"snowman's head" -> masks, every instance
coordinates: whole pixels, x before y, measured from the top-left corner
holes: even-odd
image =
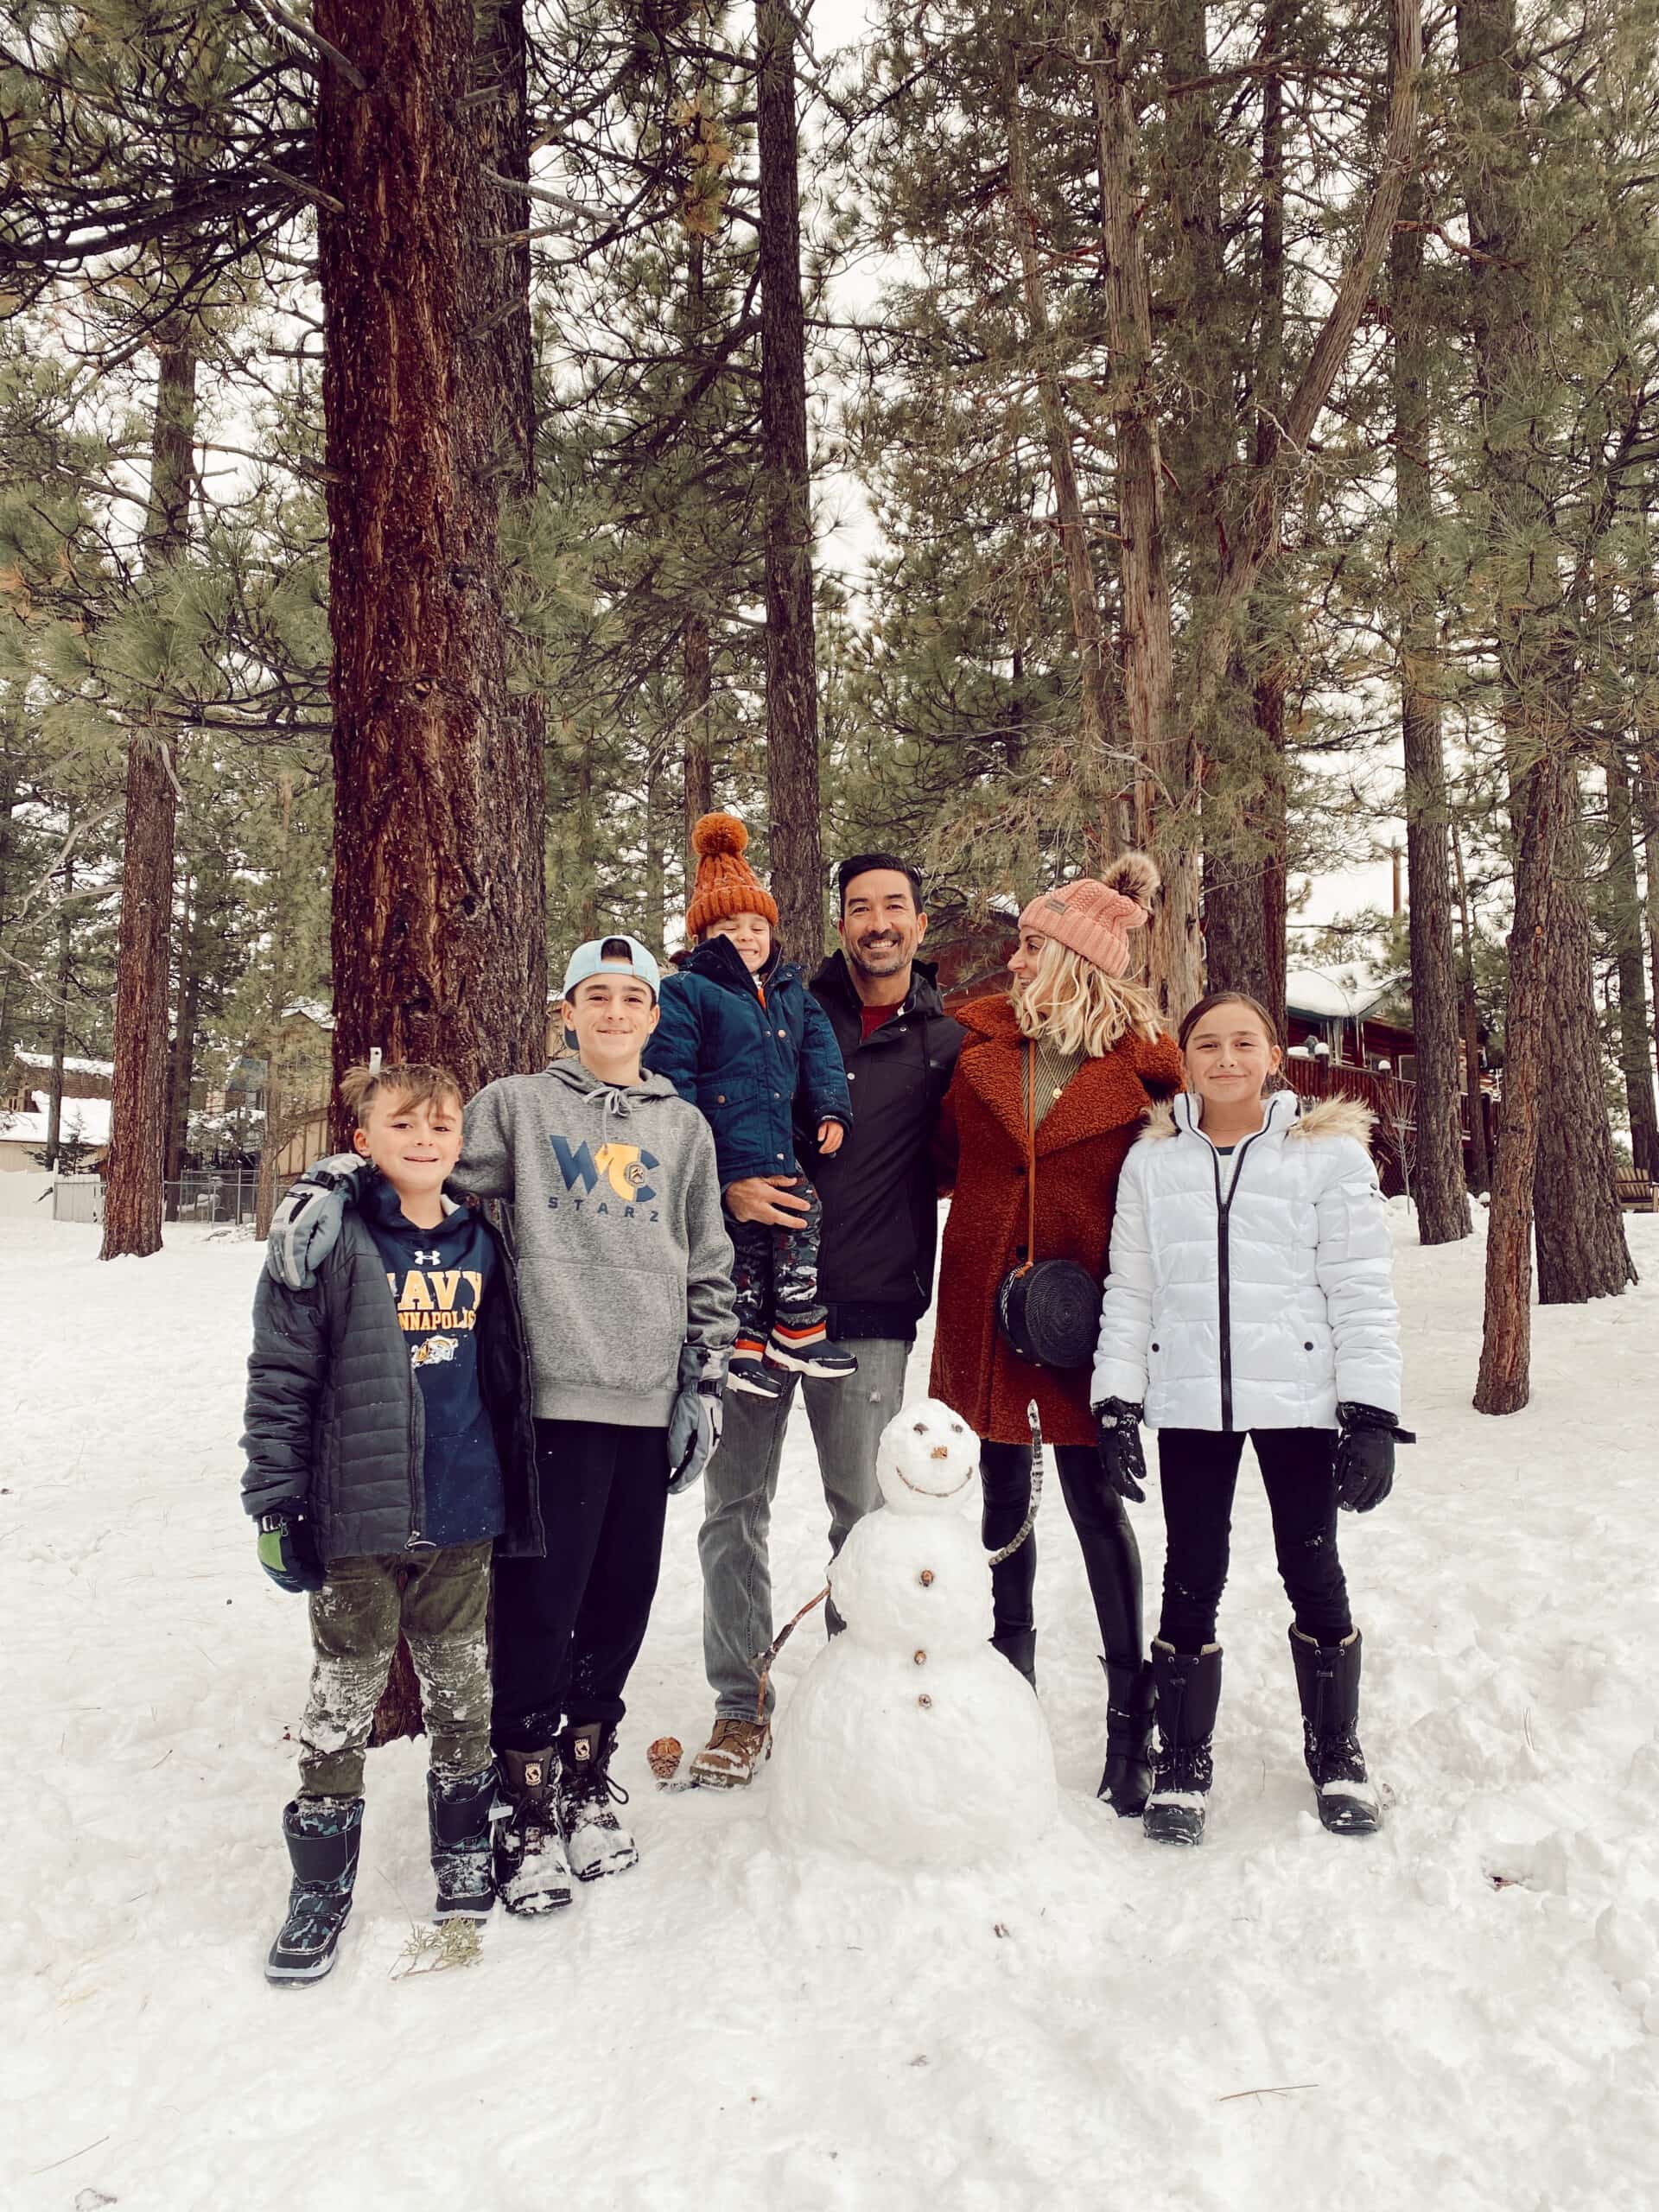
[[[911,1403],[888,1423],[879,1441],[876,1473],[887,1506],[895,1512],[917,1513],[958,1509],[976,1481],[978,1470],[978,1441],[971,1430],[947,1406],[931,1398]]]

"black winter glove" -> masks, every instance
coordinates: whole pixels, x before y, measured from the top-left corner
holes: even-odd
[[[1356,1512],[1369,1512],[1388,1497],[1393,1486],[1395,1444],[1414,1442],[1414,1434],[1400,1427],[1395,1415],[1363,1403],[1344,1402],[1338,1406],[1339,1436],[1335,1461],[1335,1478],[1339,1507]]]
[[[324,1573],[302,1500],[284,1501],[258,1516],[257,1554],[260,1565],[277,1587],[291,1594],[318,1591],[324,1586]]]
[[[1100,1459],[1109,1486],[1121,1498],[1144,1503],[1147,1471],[1140,1435],[1141,1408],[1116,1398],[1109,1398],[1091,1408],[1096,1424]]]

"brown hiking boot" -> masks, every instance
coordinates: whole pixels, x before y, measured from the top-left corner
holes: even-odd
[[[693,1783],[703,1787],[735,1788],[752,1782],[756,1767],[771,1754],[770,1723],[717,1714],[710,1741],[693,1758],[689,1772]]]

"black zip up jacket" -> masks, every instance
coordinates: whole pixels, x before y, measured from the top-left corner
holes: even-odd
[[[821,1158],[809,1133],[798,1130],[800,1155],[823,1201],[823,1224],[819,1263],[820,1295],[830,1308],[829,1326],[836,1338],[910,1340],[931,1300],[937,1244],[937,1199],[931,1149],[935,1124],[963,1040],[963,1030],[944,1010],[931,963],[914,962],[910,989],[899,1009],[867,1040],[861,1034],[861,1005],[842,952],[836,951],[815,973],[809,988],[835,1030],[847,1072],[855,1124],[836,1154]]]
[[[290,1290],[263,1270],[255,1299],[245,1416],[243,1504],[255,1516],[293,1499],[303,1499],[321,1558],[392,1554],[425,1543],[425,1409],[379,1249],[355,1205],[348,1205],[339,1238],[308,1289]],[[495,1434],[505,1491],[506,1528],[497,1550],[507,1556],[541,1556],[545,1546],[536,1485],[529,1368],[511,1238],[484,1215],[500,1267],[480,1319],[478,1347],[480,1391]]]

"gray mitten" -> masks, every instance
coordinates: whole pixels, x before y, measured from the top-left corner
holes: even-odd
[[[309,1289],[340,1234],[353,1179],[365,1162],[353,1153],[330,1156],[311,1164],[290,1188],[274,1212],[267,1245],[266,1268],[276,1281],[293,1290]]]
[[[669,1489],[671,1495],[680,1493],[700,1478],[721,1440],[723,1415],[721,1395],[730,1347],[707,1347],[687,1343],[682,1349],[679,1363],[679,1389],[671,1412],[668,1434]]]

